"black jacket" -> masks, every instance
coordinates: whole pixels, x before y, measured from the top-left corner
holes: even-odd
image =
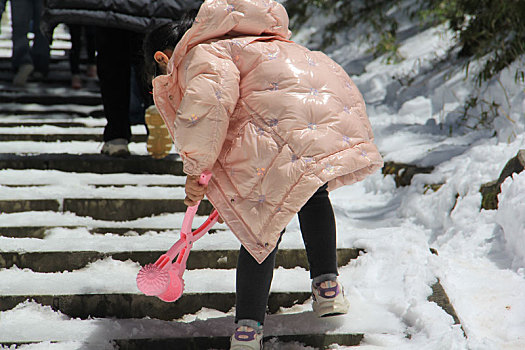
[[[135,32],[144,33],[157,25],[178,19],[186,11],[200,7],[202,0],[45,0],[41,29],[49,38],[57,24],[63,23],[102,26],[130,30]]]

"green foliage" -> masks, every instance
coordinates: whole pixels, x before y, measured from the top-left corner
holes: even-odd
[[[457,34],[459,56],[467,60],[466,68],[468,73],[471,62],[482,59],[483,65],[477,75],[478,83],[489,80],[525,53],[525,0],[507,0],[501,1],[485,0],[415,0],[416,6],[409,6],[411,12],[407,15],[419,17],[423,25],[448,22],[449,27]],[[367,39],[374,43],[373,52],[375,57],[385,55],[390,63],[401,60],[398,50],[397,34],[398,22],[390,10],[401,5],[402,0],[286,0],[286,6],[293,18],[292,27],[298,25],[310,16],[315,15],[314,8],[328,15],[333,19],[326,27],[323,34],[324,48],[334,42],[334,34],[362,23],[369,24],[371,29]],[[520,69],[516,71],[516,80],[525,81],[525,71]]]
[[[495,77],[502,71],[525,54],[525,0],[414,0],[410,1],[404,0],[287,0],[285,4],[292,18],[292,28],[301,24],[308,18],[322,12],[330,19],[323,32],[324,48],[334,43],[336,33],[361,25],[366,25],[369,29],[366,38],[372,45],[371,51],[375,57],[384,56],[388,63],[398,63],[402,58],[399,53],[398,28],[398,16],[402,10],[413,19],[418,18],[422,27],[444,23],[456,34],[457,44],[450,52],[457,52],[459,58],[465,62],[465,70],[467,75],[471,74],[472,62],[478,63],[475,74],[478,85]],[[463,112],[457,121],[459,125],[474,129],[490,128],[497,117],[501,115],[509,119],[501,106],[493,101],[487,101],[474,94],[463,106]],[[520,67],[515,70],[515,81],[525,82],[525,68]]]
[[[467,71],[472,60],[484,59],[484,64],[477,76],[478,83],[489,80],[516,60],[525,53],[525,0],[507,0],[503,1],[483,0],[433,0],[428,2],[429,6],[425,13],[436,19],[448,21],[449,27],[457,33],[458,43],[460,49],[458,56],[468,58]],[[516,74],[516,79],[524,79],[524,72],[520,69]]]
[[[500,105],[493,101],[488,101],[472,95],[465,103],[463,110],[463,113],[458,120],[458,124],[471,129],[486,129],[491,127],[494,121],[499,115]]]
[[[393,16],[389,14],[389,10],[400,3],[400,0],[378,0],[356,1],[320,0],[287,0],[286,6],[292,18],[291,24],[292,29],[303,23],[305,19],[315,14],[315,12],[310,10],[315,9],[329,15],[332,21],[328,23],[323,34],[323,49],[335,42],[335,33],[346,30],[350,27],[363,23],[369,25],[371,29],[365,39],[375,43],[371,51],[375,57],[386,55],[387,62],[398,62],[401,58],[398,52],[397,34],[398,22]]]

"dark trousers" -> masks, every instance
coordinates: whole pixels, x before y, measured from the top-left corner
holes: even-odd
[[[326,185],[323,185],[298,212],[301,231],[307,254],[310,270],[310,275],[312,279],[318,276],[326,274],[338,274],[337,267],[336,244],[336,229],[334,212],[330,202]],[[245,248],[241,247],[237,264],[236,283],[236,321],[243,319],[255,320],[263,325],[275,263],[275,259],[278,247],[272,252],[262,264],[258,263]]]
[[[129,116],[130,112],[130,89],[131,67],[138,67],[137,71],[142,71],[143,61],[142,49],[143,35],[130,31],[119,29],[98,27],[96,31],[97,59],[97,67],[105,116],[107,120],[107,124],[104,131],[104,141],[108,141],[119,138],[123,138],[129,141],[131,137],[131,129]]]
[[[43,0],[15,0],[11,2],[12,30],[12,40],[13,44],[12,51],[12,69],[16,72],[22,64],[32,64],[36,70],[46,75],[49,69],[50,51],[49,43],[48,39],[44,36],[40,30],[40,21],[42,10],[42,4]],[[31,21],[33,26],[32,30],[35,34],[33,44],[30,48],[27,35],[30,30]]]
[[[68,25],[69,30],[71,38],[71,49],[69,53],[70,68],[73,75],[77,75],[80,74],[80,61],[83,44],[82,35],[84,32],[85,46],[87,58],[87,64],[92,65],[96,63],[96,59],[95,34],[95,27],[91,26],[84,26],[73,24],[75,25]]]

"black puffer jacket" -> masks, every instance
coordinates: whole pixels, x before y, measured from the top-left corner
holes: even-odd
[[[49,38],[57,24],[62,23],[89,25],[118,28],[144,33],[158,24],[172,21],[188,10],[199,8],[203,1],[199,0],[45,0],[41,29]]]

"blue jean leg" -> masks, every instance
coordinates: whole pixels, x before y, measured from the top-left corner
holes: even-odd
[[[40,25],[43,8],[43,0],[33,0],[33,23],[34,41],[33,45],[31,49],[31,54],[35,70],[43,73],[47,74],[49,69],[50,55],[50,44],[48,40],[44,35],[40,29]]]
[[[12,67],[15,72],[22,64],[33,64],[37,70],[47,74],[49,63],[49,42],[41,32],[39,28],[42,9],[42,0],[17,0],[11,2],[12,26],[12,40],[13,44],[12,53]],[[30,29],[31,19],[33,23],[35,35],[32,48],[30,48],[29,41],[27,36]]]

